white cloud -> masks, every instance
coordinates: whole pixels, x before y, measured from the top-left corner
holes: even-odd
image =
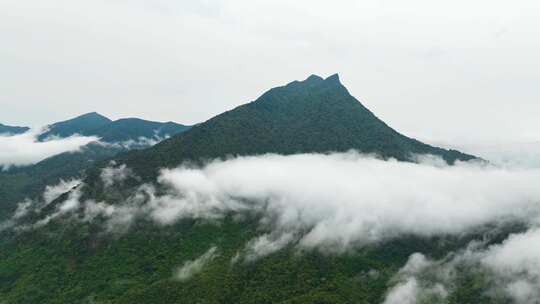
[[[86,201],[84,204],[84,214],[85,216],[83,220],[87,222],[91,221],[98,216],[103,215],[107,217],[108,217],[112,216],[115,211],[118,209],[114,207],[114,206],[106,204],[102,202],[98,202],[97,204],[96,202],[89,200],[91,201]]]
[[[332,154],[268,155],[235,158],[223,161],[213,161],[200,168],[186,167],[163,170],[158,180],[160,191],[150,184],[141,185],[128,200],[113,205],[107,202],[81,201],[81,186],[70,192],[69,198],[33,226],[38,227],[58,217],[78,211],[84,211],[83,221],[91,221],[100,215],[106,219],[107,230],[113,232],[125,232],[137,217],[148,217],[163,225],[171,224],[183,218],[218,219],[230,214],[239,215],[247,212],[259,216],[261,235],[249,241],[234,260],[252,261],[273,253],[289,245],[302,249],[315,248],[337,252],[410,234],[421,236],[458,235],[471,232],[487,224],[501,224],[518,221],[529,225],[528,231],[509,236],[503,243],[487,247],[482,243],[475,242],[462,252],[442,261],[433,261],[420,254],[414,254],[396,276],[384,303],[411,303],[424,299],[442,299],[452,292],[452,283],[455,266],[462,263],[488,270],[492,277],[491,284],[521,304],[537,303],[540,296],[540,230],[540,189],[536,183],[540,178],[540,169],[497,167],[479,163],[459,163],[455,166],[446,166],[430,158],[427,162],[418,164],[381,160],[353,152]],[[214,248],[198,259],[186,262],[175,274],[177,279],[185,280],[198,272],[215,256]],[[73,185],[75,181],[48,188],[49,195],[44,195],[44,200],[48,201]],[[29,206],[23,201],[17,214],[27,214]],[[10,223],[3,223],[1,229],[5,229]]]
[[[511,167],[532,168],[530,167],[540,168],[540,142],[532,142],[530,143],[510,143],[490,145],[480,145],[465,147],[465,149],[490,161],[501,166]]]
[[[384,304],[417,304],[417,295],[419,292],[418,282],[413,277],[405,282],[398,285],[392,288],[389,294],[385,299]]]
[[[201,168],[181,168],[163,171],[158,181],[170,188],[166,195],[158,196],[149,191],[150,202],[146,206],[151,217],[161,223],[168,224],[182,218],[219,218],[230,212],[250,211],[262,214],[261,225],[272,231],[275,240],[277,234],[302,234],[297,243],[302,247],[326,247],[338,249],[375,242],[407,234],[427,236],[465,233],[489,223],[513,220],[527,220],[540,213],[540,188],[535,184],[540,178],[540,170],[518,170],[498,168],[479,164],[461,164],[451,167],[378,160],[351,152],[327,155],[307,154],[287,156],[273,155],[237,158],[225,161],[215,161]]]
[[[76,186],[81,184],[81,180],[73,179],[68,181],[60,180],[58,184],[46,186],[45,190],[41,196],[34,199],[27,198],[17,204],[17,207],[12,216],[12,217],[0,223],[0,231],[16,227],[24,229],[29,227],[24,225],[18,226],[23,219],[31,212],[35,212],[37,214],[41,213],[42,209],[63,194],[73,190]],[[52,219],[60,215],[60,211],[57,211],[52,214],[48,215],[38,225],[36,222],[36,227],[40,227],[42,225],[47,223]],[[78,190],[69,194],[69,204],[74,204],[73,199],[75,199],[78,203],[80,193]],[[73,210],[68,208],[68,210],[63,211],[62,214]]]
[[[447,297],[449,293],[444,284],[450,279],[446,269],[439,267],[439,263],[430,260],[420,253],[416,253],[411,255],[407,263],[398,273],[394,279],[398,283],[390,289],[383,304],[397,304],[402,303],[406,304],[423,303],[438,303]],[[428,279],[417,277],[430,271],[431,273]]]
[[[22,166],[36,163],[46,158],[62,153],[79,151],[81,147],[99,139],[95,137],[85,137],[76,135],[61,139],[54,139],[47,141],[40,142],[36,138],[42,131],[35,129],[25,133],[11,136],[4,136],[0,135],[0,167],[7,168],[11,166]]]
[[[186,261],[183,266],[179,268],[175,271],[174,278],[180,281],[186,281],[198,273],[202,272],[203,268],[217,256],[217,247],[211,247],[208,251],[196,259],[190,261]]]
[[[540,228],[533,228],[525,232],[512,235],[500,245],[495,245],[482,252],[476,253],[476,258],[480,259],[482,265],[492,270],[498,279],[498,283],[517,303],[524,304],[532,304],[540,302]]]
[[[17,204],[17,207],[13,215],[12,219],[15,220],[19,219],[27,215],[33,203],[32,201],[27,199]]]
[[[32,227],[37,228],[47,225],[51,221],[57,218],[67,214],[71,214],[72,212],[77,210],[81,205],[80,199],[82,195],[81,190],[82,184],[77,187],[69,192],[68,198],[56,207],[53,213],[47,215],[42,219],[36,222]]]
[[[280,250],[295,240],[295,236],[291,233],[282,233],[284,234],[273,235],[265,234],[254,239],[249,242],[246,247],[246,253],[244,259],[247,262],[255,260],[269,255]]]
[[[81,180],[77,179],[73,179],[69,180],[66,181],[61,179],[59,183],[55,185],[51,186],[51,185],[46,186],[46,188],[42,196],[43,196],[43,205],[47,205],[49,204],[61,195],[68,192],[75,187],[81,183]]]
[[[116,184],[120,184],[130,176],[132,175],[131,169],[127,168],[125,164],[117,166],[113,163],[110,167],[103,168],[101,172],[100,176],[105,186],[106,187],[110,187]]]
[[[291,244],[301,248],[318,248],[324,250],[341,251],[410,234],[420,236],[457,235],[470,232],[489,224],[504,224],[514,220],[532,224],[540,214],[540,189],[536,183],[540,178],[540,169],[518,169],[500,168],[478,163],[461,163],[454,166],[445,166],[431,160],[426,165],[392,161],[385,161],[352,152],[331,154],[268,155],[236,158],[223,161],[213,161],[200,168],[186,167],[163,170],[158,179],[159,191],[151,184],[143,184],[125,201],[116,203],[91,201],[74,203],[73,196],[57,211],[64,213],[80,210],[78,206],[88,204],[86,220],[90,220],[101,214],[108,219],[109,230],[123,231],[138,217],[148,217],[160,224],[167,225],[185,218],[216,220],[228,215],[254,214],[260,218],[261,236],[251,241],[245,249],[246,257],[259,255],[264,256]],[[122,172],[130,169],[120,166]]]
[[[458,268],[473,272],[482,273],[484,287],[484,296],[490,297],[494,299],[512,299],[515,304],[534,304],[540,302],[540,245],[540,228],[534,224],[531,228],[523,232],[509,235],[502,243],[488,246],[480,242],[474,241],[465,249],[459,252],[439,261],[433,261],[418,253],[411,255],[408,262],[398,273],[394,279],[395,283],[387,295],[385,304],[407,302],[416,303],[417,299],[433,296],[443,298],[453,291],[452,289],[455,285],[456,273],[460,271]]]
[[[170,135],[159,136],[157,134],[152,137],[142,137],[144,136],[139,137],[135,140],[131,139],[119,142],[110,143],[106,142],[99,142],[100,145],[107,147],[119,148],[124,149],[141,149],[145,148],[150,147],[166,139],[170,138]]]

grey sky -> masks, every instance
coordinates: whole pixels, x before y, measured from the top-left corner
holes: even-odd
[[[411,136],[439,141],[540,141],[540,34],[540,2],[531,0],[504,1],[500,0],[454,1],[423,0],[305,1],[267,0],[208,1],[138,0],[56,0],[40,1],[0,0],[0,122],[19,125],[41,125],[91,111],[97,111],[112,118],[134,116],[156,120],[171,120],[188,124],[206,120],[212,116],[254,99],[269,88],[314,74],[325,76],[338,72],[351,93],[393,127]]]

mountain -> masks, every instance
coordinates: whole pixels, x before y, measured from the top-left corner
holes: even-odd
[[[366,153],[375,153],[385,158],[395,158],[399,160],[412,160],[414,154],[433,154],[441,157],[449,163],[453,163],[457,160],[469,161],[475,156],[431,146],[400,134],[378,118],[351,95],[341,83],[337,74],[324,79],[313,75],[303,81],[295,81],[283,86],[269,90],[256,100],[219,115],[149,149],[128,154],[119,160],[140,171],[142,175],[156,168],[178,166],[182,161],[224,157],[228,155],[252,155],[270,153],[291,154],[298,153],[344,151],[353,149]]]
[[[87,136],[95,136],[99,137],[101,141],[111,143],[132,140],[137,140],[142,137],[150,139],[160,139],[177,134],[190,128],[191,127],[171,122],[167,122],[163,123],[135,118],[126,118],[113,121],[106,117],[97,113],[92,112],[64,121],[52,124],[48,127],[48,131],[39,136],[39,140],[44,140],[51,136],[66,137],[76,134]]]
[[[91,112],[68,120],[55,123],[48,126],[48,130],[40,135],[38,138],[40,140],[44,140],[50,137],[54,136],[63,138],[68,137],[75,134],[86,134],[91,131],[101,127],[112,122],[110,119],[95,112]]]
[[[81,178],[84,174],[85,169],[93,166],[96,162],[114,157],[120,153],[128,151],[131,146],[103,145],[95,143],[91,143],[83,147],[80,152],[73,153],[69,152],[62,153],[48,158],[33,165],[21,167],[14,167],[9,170],[0,173],[0,221],[10,215],[16,207],[16,204],[22,201],[26,198],[34,197],[43,192],[47,185],[54,185],[60,182],[60,180],[67,180],[75,178]]]
[[[94,112],[82,115],[72,119],[50,125],[47,132],[38,136],[42,141],[52,136],[65,137],[76,134],[99,137],[101,142],[109,145],[94,143],[83,146],[80,152],[74,153],[69,152],[56,155],[43,160],[33,165],[21,167],[15,167],[0,173],[0,220],[11,213],[15,209],[15,204],[27,197],[31,197],[42,192],[47,185],[56,184],[62,179],[78,178],[82,176],[87,168],[93,166],[95,162],[108,159],[121,153],[134,149],[146,148],[164,139],[189,129],[191,127],[171,122],[162,123],[135,118],[121,119],[114,121]]]
[[[0,302],[13,303],[232,303],[244,304],[275,303],[283,304],[318,303],[323,304],[382,303],[389,290],[397,283],[395,277],[413,253],[421,252],[435,260],[442,259],[466,246],[473,237],[405,237],[369,246],[363,246],[340,255],[312,250],[299,251],[291,245],[273,252],[270,232],[260,225],[258,214],[237,214],[208,220],[185,217],[170,225],[159,225],[143,218],[133,222],[127,231],[109,231],[104,218],[99,217],[86,221],[83,214],[75,213],[55,218],[41,228],[0,232]],[[138,177],[111,188],[105,187],[100,175],[104,166],[111,166],[109,158],[88,169],[83,186],[79,188],[84,201],[78,210],[109,210],[103,203],[117,204],[119,215],[113,223],[129,221],[135,212],[131,208],[141,203],[145,195],[132,196],[136,188],[151,185],[160,168],[176,166],[186,161],[197,161],[232,155],[249,155],[269,153],[291,154],[305,152],[322,152],[355,150],[413,162],[415,153],[428,153],[441,156],[448,162],[474,159],[474,156],[430,146],[400,134],[379,119],[349,94],[335,75],[325,79],[315,76],[270,90],[254,101],[217,116],[148,149],[127,152],[112,158],[120,166],[126,164]],[[455,283],[445,303],[493,303],[486,294],[487,278],[469,272],[454,273]],[[271,253],[252,262],[235,262],[249,244]],[[77,208],[68,192],[49,204],[42,212]],[[190,279],[181,280],[172,278],[181,268],[188,274],[195,273]],[[31,214],[25,220],[49,219],[50,213]],[[186,200],[197,199],[196,194],[185,193]],[[211,200],[207,203],[219,209],[219,204]],[[157,204],[170,204],[166,197]],[[206,184],[201,186],[211,188],[215,185]],[[178,203],[183,211],[182,198]],[[434,303],[427,297],[425,303]],[[294,218],[295,212],[287,215]]]
[[[11,134],[11,135],[16,134],[20,134],[25,132],[29,130],[29,128],[27,127],[11,126],[0,124],[0,135]]]

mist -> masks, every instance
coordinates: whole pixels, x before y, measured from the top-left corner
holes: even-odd
[[[75,135],[65,138],[55,138],[45,141],[38,141],[37,137],[43,131],[39,129],[33,129],[25,133],[8,136],[4,135],[0,135],[0,168],[6,169],[13,166],[22,166],[34,164],[49,157],[66,152],[75,152],[80,151],[81,147],[98,140],[98,137],[88,136],[83,136]]]
[[[230,212],[254,211],[263,215],[260,222],[270,233],[262,237],[284,244],[283,237],[302,247],[318,247],[346,249],[352,246],[360,246],[409,234],[426,237],[438,235],[460,235],[494,222],[501,223],[517,220],[530,222],[540,213],[540,188],[536,186],[540,176],[540,170],[511,169],[495,167],[481,163],[461,163],[454,166],[447,166],[430,158],[419,164],[382,160],[354,152],[323,155],[319,154],[304,154],[288,156],[270,155],[237,158],[224,161],[214,161],[201,168],[182,167],[170,170],[163,170],[158,182],[168,187],[169,194],[161,196],[152,196],[147,206],[150,217],[162,224],[168,224],[182,218],[219,218]]]
[[[181,281],[186,281],[195,275],[203,271],[203,268],[217,256],[217,247],[211,247],[209,250],[199,257],[194,260],[186,261],[183,265],[176,270],[174,275],[174,279]]]
[[[477,231],[488,225],[503,225],[516,222],[532,225],[540,217],[540,189],[537,185],[540,175],[540,169],[501,168],[484,163],[459,163],[454,166],[448,166],[432,157],[422,157],[423,163],[410,163],[379,159],[372,156],[350,152],[329,154],[269,155],[243,157],[212,161],[201,167],[184,166],[163,170],[155,183],[142,185],[133,190],[133,195],[120,202],[97,201],[74,202],[79,196],[72,193],[69,199],[57,208],[57,214],[64,215],[74,211],[85,212],[84,219],[90,221],[99,216],[107,218],[108,228],[128,227],[137,218],[149,219],[160,225],[171,225],[183,219],[218,220],[233,214],[255,214],[259,219],[261,234],[246,245],[246,259],[268,255],[288,245],[338,252],[386,241],[405,235],[424,237],[451,235],[457,236]],[[121,186],[125,178],[136,174],[121,163],[102,170],[102,183],[110,189]]]
[[[474,242],[453,257],[439,261],[431,260],[420,253],[415,254],[396,276],[384,303],[411,303],[423,299],[444,299],[452,289],[453,271],[460,262],[489,272],[494,288],[520,303],[533,303],[539,298],[540,262],[536,243],[540,243],[540,187],[536,184],[540,178],[540,169],[492,165],[484,162],[460,162],[450,167],[440,159],[430,156],[417,157],[418,163],[384,160],[352,151],[348,153],[280,155],[273,154],[216,160],[199,167],[187,165],[161,171],[156,181],[137,187],[131,196],[120,202],[81,200],[85,184],[76,180],[62,183],[48,188],[40,203],[23,201],[10,221],[11,227],[36,206],[43,206],[64,191],[71,191],[65,201],[57,205],[52,214],[42,214],[41,219],[29,226],[36,229],[62,217],[90,223],[99,217],[105,219],[105,230],[112,233],[129,233],[132,223],[139,219],[152,220],[158,225],[171,225],[183,219],[209,220],[210,224],[232,215],[241,222],[243,214],[255,215],[258,220],[259,234],[247,242],[232,262],[252,262],[287,247],[303,250],[318,250],[330,254],[339,254],[405,236],[429,237],[434,236],[459,236],[486,231],[507,224],[520,223],[527,227],[525,231],[510,236],[502,243],[490,246]],[[109,167],[102,169],[101,182],[110,190],[122,186],[127,178],[137,178],[136,173],[125,165],[111,162]],[[174,276],[182,282],[198,272],[214,256],[212,252],[177,269]]]
[[[483,142],[464,142],[457,144],[452,144],[445,142],[432,142],[434,145],[458,150],[467,153],[478,156],[496,165],[511,168],[540,168],[540,141],[532,142],[507,142],[503,141]]]
[[[449,253],[448,257],[441,260],[432,260],[421,253],[415,253],[410,256],[409,260],[396,275],[393,280],[393,286],[387,294],[384,304],[401,303],[415,303],[431,299],[444,300],[455,286],[457,267],[465,268],[476,273],[481,273],[483,279],[489,286],[485,291],[486,297],[512,300],[512,303],[525,304],[532,304],[540,302],[540,245],[540,228],[536,222],[530,228],[523,232],[511,234],[500,244],[486,245],[488,238],[481,241],[476,240],[471,242],[466,248],[456,253]]]

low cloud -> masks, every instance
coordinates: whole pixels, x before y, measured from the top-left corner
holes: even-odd
[[[385,304],[398,303],[415,303],[419,301],[436,302],[443,299],[452,292],[456,285],[456,274],[462,269],[482,274],[484,289],[483,296],[494,299],[520,304],[535,304],[540,302],[540,245],[540,227],[535,224],[526,231],[509,235],[502,243],[486,246],[484,242],[472,241],[467,248],[438,261],[432,261],[419,252],[411,255],[408,262],[398,273],[393,280],[394,285],[386,296]]]
[[[540,177],[540,170],[505,169],[482,164],[461,163],[456,166],[446,166],[431,160],[426,164],[418,164],[380,160],[353,152],[326,155],[316,154],[305,154],[288,156],[270,155],[251,157],[241,157],[224,161],[214,161],[201,168],[182,167],[163,171],[158,182],[168,188],[167,194],[159,196],[151,191],[145,190],[150,198],[145,211],[153,219],[162,224],[169,224],[183,218],[202,218],[213,219],[244,211],[255,212],[261,215],[261,226],[270,231],[271,237],[252,244],[265,244],[263,251],[272,247],[268,242],[274,240],[277,247],[285,246],[283,238],[303,248],[323,247],[340,250],[393,238],[403,235],[431,236],[440,235],[460,235],[494,222],[501,223],[518,220],[527,222],[540,214],[540,188],[536,186]],[[285,237],[292,234],[299,237]]]
[[[137,140],[129,140],[118,143],[120,145],[125,148],[129,149],[138,148],[143,148],[147,147],[152,146],[160,142],[169,138],[170,138],[170,135],[158,136],[160,135],[156,134],[152,137],[138,137]]]
[[[83,208],[87,204],[95,204],[88,219],[98,216],[100,211],[111,222],[129,224],[138,217],[147,217],[162,225],[168,225],[185,218],[216,220],[231,214],[249,213],[258,215],[263,233],[245,249],[253,255],[258,252],[263,256],[291,244],[301,248],[317,248],[334,251],[341,251],[407,235],[425,237],[468,233],[489,224],[503,224],[515,221],[530,223],[540,216],[540,188],[536,185],[540,177],[540,169],[514,169],[495,167],[480,163],[460,163],[455,166],[447,166],[431,159],[419,164],[377,159],[354,152],[332,154],[266,155],[214,161],[202,167],[182,167],[162,171],[157,181],[160,191],[153,184],[145,184],[136,189],[131,197],[120,203],[96,202],[91,201],[79,204]],[[105,181],[113,182],[129,169],[120,164],[104,174]]]
[[[540,168],[540,142],[533,142],[531,143],[524,143],[504,144],[485,146],[478,146],[470,148],[472,152],[482,156],[496,164],[507,167],[511,167],[532,168],[530,167]]]
[[[153,146],[158,143],[171,137],[167,134],[163,136],[156,134],[151,137],[139,137],[136,139],[131,139],[123,141],[115,142],[100,142],[101,146],[110,147],[122,149],[141,149]]]
[[[121,184],[129,177],[133,174],[131,169],[127,168],[125,164],[117,165],[113,160],[109,167],[102,169],[100,176],[105,187],[110,187],[116,184]]]
[[[411,278],[406,281],[394,287],[386,298],[383,304],[416,304],[418,296],[419,290],[418,283],[415,278]]]
[[[76,187],[65,201],[33,226],[38,227],[62,216],[71,214],[79,220],[91,221],[98,217],[104,218],[109,232],[125,232],[137,218],[150,219],[161,225],[169,225],[186,218],[216,220],[229,215],[253,214],[259,219],[260,234],[247,243],[234,260],[253,261],[289,246],[304,250],[313,248],[336,253],[408,235],[423,237],[452,235],[456,236],[478,231],[486,227],[518,222],[526,225],[527,231],[510,236],[500,244],[488,246],[483,243],[472,243],[465,250],[437,262],[419,254],[413,255],[392,281],[392,285],[385,299],[386,304],[442,300],[452,292],[455,269],[459,265],[466,264],[488,273],[497,297],[501,293],[519,303],[537,303],[540,296],[540,241],[540,169],[530,169],[494,166],[483,163],[459,163],[454,166],[448,166],[432,157],[418,157],[418,164],[379,159],[353,152],[331,154],[265,155],[212,161],[201,167],[182,166],[178,168],[162,170],[155,184],[145,184],[134,190],[134,194],[122,202],[114,204],[106,201],[80,201],[82,186]],[[178,280],[186,280],[198,272],[216,256],[214,248],[195,260],[187,262],[174,273]],[[130,169],[123,165],[113,164],[102,176],[104,183],[119,183]],[[71,181],[49,188],[42,200],[47,203],[79,182]],[[17,212],[23,216],[31,207],[24,201]]]
[[[265,234],[248,242],[245,252],[244,261],[248,262],[253,261],[258,259],[269,255],[280,250],[289,244],[293,242],[296,238],[293,233],[282,233],[275,235],[269,234]]]
[[[80,150],[84,146],[91,142],[98,141],[97,137],[89,137],[76,135],[65,138],[55,138],[42,142],[38,141],[37,137],[42,130],[34,129],[25,133],[11,136],[0,135],[0,168],[6,169],[12,166],[21,166],[30,165],[55,155],[66,152],[75,152]]]
[[[47,205],[49,204],[61,195],[68,192],[82,182],[78,179],[64,180],[61,179],[59,183],[55,185],[51,185],[47,186],[43,194],[43,205]]]
[[[474,253],[472,256],[480,260],[481,264],[492,271],[497,279],[495,284],[519,304],[531,304],[540,302],[540,227],[534,227],[525,232],[511,235],[501,244],[492,246],[482,252]]]
[[[32,227],[37,228],[47,225],[51,221],[57,218],[70,213],[76,210],[80,207],[81,203],[80,198],[82,194],[80,185],[74,189],[69,192],[68,198],[56,207],[53,212],[47,215],[42,219],[36,222]],[[40,210],[38,209],[35,211],[40,212]]]
[[[540,142],[513,142],[485,143],[472,143],[457,145],[450,144],[442,142],[433,142],[434,145],[442,146],[448,148],[456,149],[462,151],[481,157],[498,166],[510,168],[540,168]]]
[[[198,273],[202,272],[203,268],[217,256],[217,247],[211,247],[208,251],[199,257],[197,259],[185,262],[184,265],[176,270],[174,276],[175,279],[181,281],[186,281]]]
[[[384,304],[399,304],[432,303],[439,303],[446,299],[449,293],[445,285],[450,279],[451,274],[448,272],[448,268],[440,267],[439,263],[430,260],[420,253],[416,253],[411,255],[407,263],[398,273],[394,279],[397,283],[389,291],[383,303]]]
[[[15,227],[24,230],[32,227],[37,228],[47,224],[52,220],[64,214],[70,213],[78,208],[81,204],[79,200],[81,194],[80,190],[81,180],[75,179],[70,180],[60,180],[58,184],[47,186],[42,195],[34,199],[30,199],[28,198],[18,203],[16,209],[11,217],[3,222],[0,223],[0,231]],[[63,201],[52,213],[46,215],[40,220],[32,224],[28,225],[28,223],[23,224],[25,218],[28,214],[32,213],[36,215],[42,214],[43,209],[62,195],[68,193],[69,193],[67,200]]]

